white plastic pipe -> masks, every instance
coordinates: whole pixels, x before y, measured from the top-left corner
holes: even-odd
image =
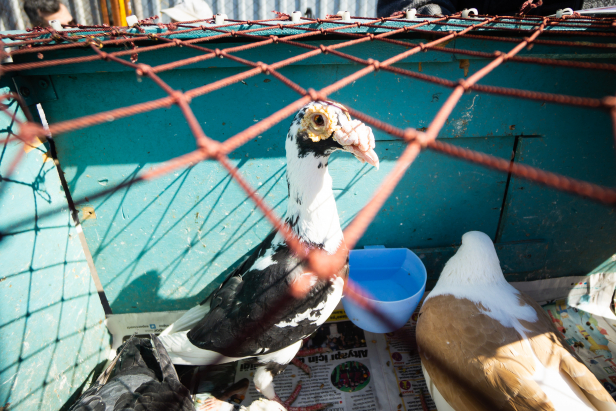
[[[412,20],[415,19],[416,15],[416,10],[415,8],[411,8],[411,9],[406,10],[406,14],[405,18],[408,20]]]
[[[136,23],[137,25],[139,20],[138,20],[137,16],[133,15],[129,15],[131,16],[127,16],[126,19],[128,27],[133,27]]]
[[[348,11],[339,11],[337,14],[337,15],[342,17],[342,21],[350,21],[350,12]]]
[[[63,30],[63,28],[59,20],[52,20],[48,22],[49,24],[54,30],[59,31]]]
[[[556,15],[557,18],[561,18],[566,15],[571,15],[573,14],[573,10],[570,8],[567,8],[563,9],[557,10]]]
[[[225,14],[216,14],[215,19],[215,23],[216,25],[220,25],[224,24],[226,19],[227,19],[227,15]]]
[[[302,16],[302,12],[300,11],[294,11],[292,14],[292,22],[297,23],[299,23]]]
[[[473,15],[478,15],[478,12],[476,8],[472,8],[470,9],[466,9],[462,11],[462,17],[464,18],[468,18],[471,12],[475,14]]]

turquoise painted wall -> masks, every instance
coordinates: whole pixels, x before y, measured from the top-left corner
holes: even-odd
[[[11,176],[7,175],[9,167],[17,155],[24,151],[21,143],[12,141],[0,147],[0,260],[0,409],[10,404],[10,411],[60,410],[106,360],[110,343],[109,335],[104,324],[104,314],[85,259],[83,250],[68,211],[67,201],[53,160],[45,161],[47,148],[43,145],[25,155]],[[14,118],[0,112],[0,141],[19,130],[13,119],[24,120],[24,115],[15,101],[6,101]],[[3,227],[20,218],[28,221],[17,230],[7,232]],[[4,77],[0,85],[0,94],[7,92],[9,82]],[[42,220],[37,217],[53,209],[61,210]]]
[[[71,194],[86,201],[78,205],[83,231],[107,297],[115,313],[158,311],[189,308],[216,287],[234,263],[258,244],[272,228],[217,162],[206,161],[155,180],[91,199],[87,196],[133,178],[141,172],[194,149],[194,141],[177,107],[170,107],[53,137]],[[45,145],[27,154],[8,181],[6,169],[22,147],[11,142],[0,151],[0,327],[0,407],[11,402],[11,410],[63,409],[93,375],[107,356],[109,337],[103,323],[104,316],[54,163],[44,160]],[[616,214],[613,209],[477,166],[427,151],[420,155],[357,246],[380,244],[414,249],[427,266],[430,288],[466,230],[485,230],[496,242],[506,278],[517,281],[587,274],[612,256],[616,248]],[[438,137],[448,142],[520,162],[604,185],[616,186],[616,160],[608,113],[469,92],[461,100]],[[20,72],[15,76],[49,75],[56,96],[41,101],[49,122],[53,123],[165,96],[155,84],[114,63],[94,62]],[[382,71],[364,77],[330,97],[398,127],[426,127],[451,90]],[[260,75],[193,100],[192,108],[207,135],[221,142],[299,97],[274,78]],[[484,84],[600,98],[615,93],[616,77],[609,72],[566,69],[508,62],[480,82]],[[286,198],[284,140],[290,117],[231,154],[231,161],[279,214],[284,213]],[[405,147],[399,140],[375,130],[382,170],[376,171],[343,154],[335,154],[330,163],[342,223],[346,225],[368,200]],[[279,71],[304,87],[319,89],[361,68],[329,54],[308,59]],[[189,90],[247,69],[227,59],[213,59],[160,74],[174,89]],[[457,81],[465,75],[460,59],[469,59],[469,75],[484,66],[488,61],[457,54],[433,52],[415,54],[397,66]],[[602,50],[576,50],[536,45],[521,55],[616,63],[616,55]],[[239,56],[255,61],[274,62],[305,51],[279,44],[241,52]],[[399,52],[401,47],[373,42],[343,50],[359,57],[383,60]],[[187,47],[140,54],[138,62],[155,65],[197,55]],[[511,49],[511,43],[457,39],[445,47],[489,51]],[[45,54],[45,59],[89,55],[90,50],[69,49]],[[17,130],[10,118],[0,114],[0,139]],[[409,41],[425,41],[431,34],[409,34]],[[239,44],[235,41],[207,46],[220,49]],[[11,78],[3,75],[0,87],[13,87]],[[310,44],[338,42],[330,36]],[[23,119],[23,113],[12,103],[15,116]]]
[[[496,240],[506,275],[511,281],[586,274],[615,252],[616,214],[613,209],[528,183],[473,165],[428,151],[421,154],[357,246],[373,244],[412,248],[422,256],[428,268],[430,288],[464,231],[483,230]],[[80,205],[94,208],[96,217],[83,221],[84,231],[105,291],[115,313],[185,309],[204,298],[222,279],[229,267],[261,241],[271,228],[241,190],[215,161],[206,162]],[[439,137],[451,143],[510,159],[515,147],[514,160],[605,185],[616,186],[616,168],[610,119],[604,112],[468,92],[460,101]],[[171,107],[56,136],[58,152],[72,195],[82,198],[135,177],[142,171],[196,148],[192,136],[177,107]],[[42,102],[51,123],[151,100],[165,95],[154,83],[113,62],[94,62],[28,71],[20,75],[50,75],[59,99]],[[382,71],[365,76],[330,97],[398,127],[426,127],[451,90]],[[193,100],[191,105],[207,136],[222,142],[299,97],[271,76],[259,75]],[[481,81],[486,84],[600,98],[616,90],[616,78],[609,72],[568,69],[508,62]],[[286,193],[283,140],[289,124],[289,118],[229,155],[233,162],[279,215],[284,212]],[[347,224],[372,195],[403,149],[403,143],[376,130],[377,150],[383,164],[377,172],[340,153],[330,162],[342,224]],[[279,70],[302,87],[319,89],[357,70],[361,67],[331,55],[322,55]],[[174,89],[189,90],[247,69],[226,59],[212,59],[160,74]],[[457,81],[465,75],[460,61],[468,56],[430,51],[412,56],[397,66]],[[576,50],[536,45],[521,55],[615,63],[616,56],[601,50]],[[306,51],[277,43],[237,54],[253,61],[274,62]],[[383,60],[403,50],[401,46],[371,42],[343,50],[351,54]],[[140,54],[138,62],[155,65],[199,54],[184,47]],[[511,49],[512,44],[456,38],[445,47],[487,51]],[[74,49],[46,54],[46,58],[84,56],[92,52]],[[487,59],[470,58],[469,75],[486,65]],[[207,44],[210,48],[236,46],[238,42]],[[411,42],[425,41],[426,35],[408,35]],[[338,42],[327,37],[311,44]]]

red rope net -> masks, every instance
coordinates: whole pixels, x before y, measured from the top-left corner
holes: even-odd
[[[535,44],[552,46],[616,50],[616,19],[567,16],[562,18],[481,16],[465,19],[459,14],[437,18],[422,17],[413,21],[405,20],[401,12],[399,16],[379,19],[355,18],[349,23],[336,16],[326,19],[303,19],[298,23],[287,23],[289,17],[280,13],[276,19],[253,21],[229,21],[217,26],[206,20],[163,25],[144,20],[133,27],[73,26],[74,30],[58,32],[50,28],[0,36],[3,56],[12,56],[73,48],[91,48],[92,55],[0,66],[0,73],[103,60],[133,68],[137,75],[149,78],[167,93],[167,97],[52,124],[48,132],[34,122],[20,96],[12,93],[0,97],[1,102],[8,98],[18,100],[28,119],[20,123],[17,138],[27,145],[34,145],[38,135],[55,135],[92,126],[116,119],[175,105],[180,108],[195,138],[196,150],[173,159],[127,182],[89,195],[89,201],[125,187],[159,177],[174,170],[208,159],[215,159],[223,166],[254,202],[295,253],[305,256],[305,262],[323,281],[338,271],[346,261],[346,251],[354,247],[421,150],[429,149],[508,173],[527,180],[616,207],[616,189],[593,184],[459,147],[437,140],[439,132],[464,93],[469,90],[512,97],[602,110],[610,113],[616,127],[616,96],[598,99],[482,85],[477,84],[482,78],[508,60],[520,63],[611,71],[616,71],[616,65],[516,56],[520,51]],[[295,113],[309,101],[322,100],[358,79],[378,70],[383,70],[452,88],[452,92],[425,131],[397,128],[347,106],[351,115],[368,124],[405,141],[408,145],[392,170],[367,204],[344,230],[345,245],[333,256],[319,250],[309,250],[293,236],[291,231],[247,182],[227,158],[229,153]],[[298,94],[297,100],[223,142],[212,140],[204,132],[190,107],[190,100],[262,73],[273,76]],[[491,59],[490,63],[467,78],[456,82],[392,66],[393,64],[422,51],[454,53]],[[280,68],[321,54],[331,54],[364,66],[358,71],[319,90],[304,89],[279,72]],[[183,92],[173,89],[159,77],[159,73],[217,57],[232,60],[248,67],[247,71]],[[307,50],[302,54],[270,64],[250,61],[234,55],[241,51],[279,42]],[[388,43],[405,47],[404,51],[384,61],[365,60],[340,51],[350,46],[372,41]],[[139,54],[179,46],[195,49],[194,57],[155,66],[136,63]],[[443,44],[457,37],[516,44],[507,52],[487,52],[444,48]],[[426,32],[427,28],[437,26],[460,28],[455,31],[428,31],[438,39],[418,44],[389,38],[405,32]],[[347,281],[345,294],[385,321],[389,321],[372,307],[368,300],[357,297],[369,294],[351,281]],[[231,37],[241,37],[250,43],[221,50],[208,48],[202,44]],[[350,39],[330,46],[303,43],[299,41],[329,34]],[[308,284],[296,283],[281,303],[290,298],[300,298],[310,289]],[[303,31],[299,34],[264,36],[260,34],[273,29]],[[377,28],[380,34],[350,32],[345,30],[357,28]],[[589,41],[580,42],[557,39],[572,35],[590,37]],[[515,33],[517,38],[485,35],[495,31]],[[177,36],[197,32],[216,34],[185,39]],[[127,45],[128,50],[105,52],[105,46]],[[7,178],[21,159],[19,155],[9,166]],[[143,41],[159,43],[136,48],[136,44]],[[147,32],[151,28],[164,29],[157,33]],[[81,198],[73,200],[77,204],[87,201]],[[0,103],[0,108],[8,113],[7,107]],[[591,42],[593,37],[604,41]],[[538,39],[549,35],[552,39]],[[243,330],[248,335],[254,330]],[[130,56],[130,62],[122,56]]]

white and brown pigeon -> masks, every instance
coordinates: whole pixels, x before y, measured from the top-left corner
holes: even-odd
[[[341,299],[344,282],[348,274],[348,263],[330,281],[318,281],[304,265],[302,257],[294,254],[279,233],[272,232],[248,259],[244,261],[214,293],[198,306],[190,310],[161,334],[160,338],[175,364],[202,365],[252,359],[259,366],[254,376],[255,387],[267,398],[279,400],[274,390],[273,377],[284,370],[296,355],[304,338],[312,334],[330,315]],[[287,180],[289,196],[285,221],[300,241],[310,249],[321,249],[330,254],[336,253],[340,247],[345,247],[328,167],[329,156],[337,150],[350,152],[358,159],[378,168],[379,160],[374,150],[375,142],[372,130],[358,120],[352,120],[345,106],[329,101],[316,101],[306,105],[297,113],[286,136]],[[278,307],[282,297],[289,293],[291,285],[307,274],[314,286],[305,297],[288,301],[284,307]],[[276,316],[265,321],[261,319],[274,310],[278,310]]]
[[[598,380],[570,349],[549,318],[535,301],[509,284],[504,278],[493,243],[485,233],[469,232],[463,235],[461,247],[445,266],[436,285],[423,304],[417,324],[417,343],[428,388],[439,411],[550,410],[565,411],[616,411],[616,403]]]

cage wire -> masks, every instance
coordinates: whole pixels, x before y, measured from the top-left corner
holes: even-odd
[[[290,13],[294,11],[300,11],[309,18],[320,18],[324,19],[328,15],[334,14],[341,10],[349,11],[353,16],[367,17],[376,15],[377,0],[359,0],[355,1],[341,0],[258,0],[253,2],[248,0],[213,0],[211,6],[214,13],[227,14],[229,17],[240,20],[255,19],[265,19],[270,16],[271,10],[277,10],[286,13]]]
[[[249,21],[230,20],[221,25],[205,20],[172,24],[154,24],[152,19],[143,20],[132,27],[72,26],[72,31],[56,31],[52,28],[36,29],[28,33],[1,35],[0,41],[5,58],[28,53],[38,53],[40,59],[44,52],[72,48],[90,48],[92,55],[0,66],[0,73],[103,60],[133,68],[138,76],[149,78],[167,93],[166,97],[52,124],[46,129],[35,122],[19,94],[10,93],[0,96],[0,101],[15,100],[21,105],[28,121],[20,122],[3,102],[0,107],[19,127],[19,132],[0,141],[3,145],[15,139],[32,146],[40,144],[38,136],[53,136],[173,105],[179,106],[195,138],[197,149],[142,173],[130,181],[100,190],[83,198],[72,198],[74,204],[84,203],[129,186],[154,179],[178,169],[209,159],[217,160],[246,193],[296,254],[303,256],[308,267],[322,280],[327,280],[345,264],[347,250],[353,248],[420,152],[427,149],[494,169],[558,190],[616,207],[616,190],[456,146],[437,140],[439,132],[464,93],[470,90],[478,92],[605,111],[612,118],[616,140],[616,97],[610,96],[600,99],[483,85],[477,84],[482,78],[506,62],[597,70],[616,71],[613,64],[517,56],[519,52],[536,44],[551,46],[615,50],[616,19],[584,17],[576,15],[559,18],[519,16],[481,16],[465,18],[458,14],[436,18],[423,16],[408,21],[403,11],[385,19],[354,17],[350,23],[339,16],[330,16],[326,19],[302,18],[299,23],[292,23],[288,15],[278,13],[278,18]],[[344,245],[332,256],[319,249],[309,249],[296,238],[287,224],[282,221],[229,161],[228,154],[296,112],[310,101],[322,100],[358,79],[381,70],[451,88],[452,92],[424,131],[411,128],[401,129],[376,119],[345,104],[352,116],[406,142],[406,147],[393,168],[365,206],[344,230]],[[206,135],[191,109],[190,100],[262,73],[272,76],[297,93],[298,99],[248,128],[222,142],[214,141]],[[280,68],[322,54],[330,54],[360,64],[363,68],[319,90],[305,89],[279,72]],[[420,52],[453,53],[492,59],[489,63],[465,79],[454,81],[391,66],[395,63]],[[173,89],[159,77],[159,73],[213,58],[225,58],[246,66],[248,70],[184,92]],[[271,44],[284,44],[306,49],[304,53],[270,64],[245,60],[234,53]],[[400,53],[386,60],[362,59],[341,51],[346,47],[372,41],[394,44],[402,47]],[[195,56],[154,66],[134,62],[140,53],[180,46],[196,50]],[[471,50],[444,48],[443,44],[458,37],[515,44],[506,52],[496,51],[491,53]],[[345,294],[385,322],[390,323],[365,297],[371,295],[350,280],[346,280]],[[276,316],[289,298],[302,298],[310,288],[310,284],[297,282],[281,299],[277,309],[265,314],[262,320]],[[430,33],[438,39],[417,43],[389,38],[395,35],[409,32]],[[241,38],[249,43],[222,49],[211,49],[199,44],[230,38]],[[298,40],[322,39],[327,33],[349,39],[340,43],[315,46]],[[294,29],[303,33],[288,35],[259,35],[273,29]],[[9,166],[4,179],[9,179],[24,153],[23,149]],[[587,37],[583,42],[557,39],[571,34]],[[519,37],[486,36],[491,31],[510,32]],[[9,232],[25,224],[25,220],[12,222],[4,228]],[[105,46],[125,45],[126,50],[105,52]],[[358,28],[363,28],[374,32],[349,32]],[[142,41],[160,43],[136,47]],[[444,26],[458,30],[434,31]],[[240,334],[249,335],[256,330],[246,329]],[[41,220],[52,213],[48,212],[37,217]],[[155,34],[145,29],[158,29]],[[607,40],[592,42],[593,38]]]
[[[287,14],[297,10],[310,18],[323,18],[336,13],[340,10],[348,10],[352,15],[367,17],[376,15],[377,0],[360,0],[354,1],[342,0],[213,0],[207,2],[214,14],[227,14],[229,18],[240,20],[262,20],[271,16],[271,11],[276,9]],[[0,0],[0,31],[13,30],[24,30],[32,24],[23,9],[23,2],[16,0]],[[101,7],[101,0],[62,0],[69,10],[77,23],[84,25],[95,25],[103,23]],[[133,14],[140,18],[157,15],[161,17],[162,21],[168,23],[171,19],[161,14],[161,10],[173,7],[182,2],[182,0],[129,0],[129,6]],[[110,5],[106,6],[110,11]]]
[[[212,0],[207,2],[214,14],[226,14],[229,18],[239,20],[264,20],[271,16],[272,9],[285,13],[291,13],[295,11],[301,11],[307,18],[320,18],[324,19],[329,15],[335,14],[340,10],[349,11],[353,16],[367,17],[376,15],[377,0],[359,0],[355,1],[343,0],[258,0],[254,1],[248,0]],[[133,12],[139,17],[146,16],[161,15],[161,10],[178,5],[182,0],[132,0]],[[83,24],[90,24],[90,20],[76,20]],[[162,19],[170,20],[162,15]],[[83,0],[69,0],[73,1],[85,1]]]
[[[23,1],[15,0],[0,0],[0,31],[15,30],[24,30],[32,25],[23,8]],[[77,23],[89,25],[102,23],[101,17],[100,0],[61,0],[67,7],[73,17]],[[141,0],[133,0],[133,2],[141,4]],[[146,0],[154,3],[158,0]]]

